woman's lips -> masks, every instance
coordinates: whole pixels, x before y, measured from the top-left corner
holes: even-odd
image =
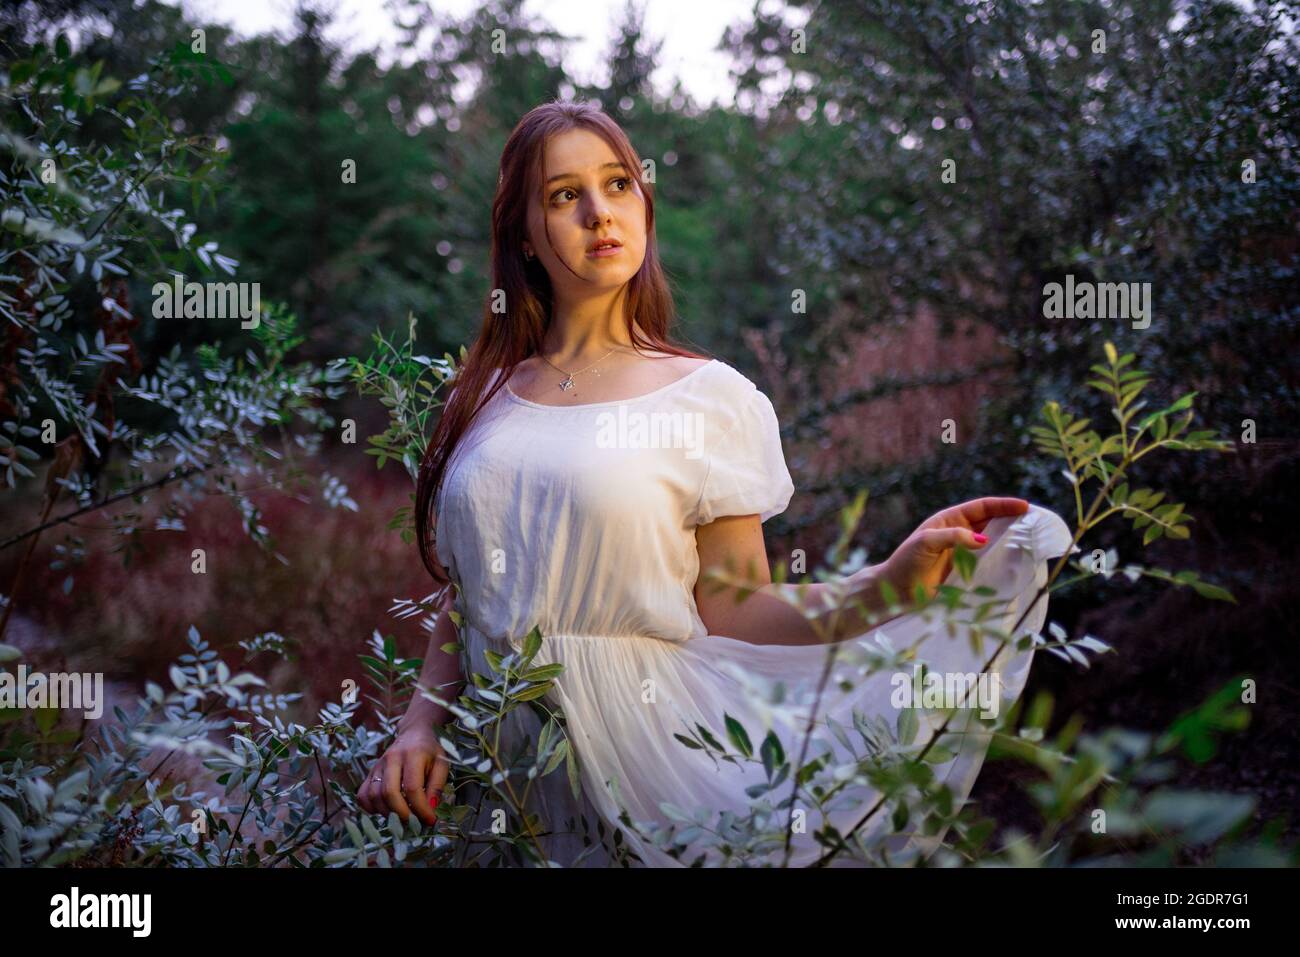
[[[586,254],[590,257],[595,258],[604,258],[617,255],[622,252],[622,245],[606,245],[598,248]]]

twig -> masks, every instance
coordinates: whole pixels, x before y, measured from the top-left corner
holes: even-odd
[[[121,500],[213,468],[219,463],[211,462],[202,466],[193,466],[171,472],[156,480],[109,496],[101,501],[80,508],[18,534],[0,543],[0,550],[5,549],[45,530],[87,513],[98,510]]]

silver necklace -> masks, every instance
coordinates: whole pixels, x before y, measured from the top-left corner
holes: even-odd
[[[543,355],[540,357],[558,371],[565,374],[566,378],[558,384],[560,389],[567,392],[573,389],[574,385],[573,380],[574,376],[582,373],[593,367],[614,352],[617,349],[612,349],[595,362],[583,369],[573,372],[569,372],[557,366]]]

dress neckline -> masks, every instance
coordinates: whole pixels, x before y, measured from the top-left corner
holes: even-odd
[[[529,407],[556,411],[577,410],[614,406],[637,402],[657,396],[694,377],[704,370],[718,363],[718,359],[709,359],[686,374],[652,391],[628,398],[598,402],[569,405],[550,405],[536,402],[517,396],[507,380],[504,384],[504,390],[508,397],[516,402]]]

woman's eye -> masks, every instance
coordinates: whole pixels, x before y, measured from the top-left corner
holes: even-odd
[[[576,193],[574,189],[567,187],[559,189],[552,195],[551,199],[553,203],[565,201],[565,194],[573,194],[576,198]],[[623,185],[619,192],[627,192],[630,188],[631,180],[626,177],[617,177],[610,180],[610,184],[618,183]]]

